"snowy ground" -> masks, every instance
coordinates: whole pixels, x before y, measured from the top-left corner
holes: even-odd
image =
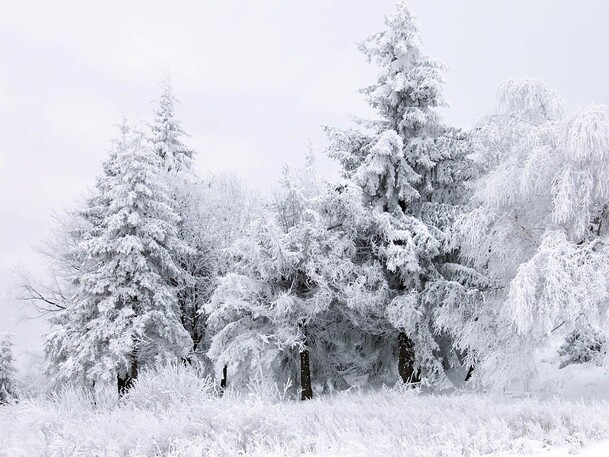
[[[394,456],[521,455],[567,456],[576,453],[585,456],[609,455],[609,404],[597,399],[515,398],[511,396],[467,393],[438,396],[388,390],[368,393],[350,392],[302,403],[281,399],[281,393],[258,385],[247,395],[218,398],[208,383],[181,367],[155,376],[143,376],[140,384],[129,397],[119,402],[110,394],[98,396],[96,407],[83,394],[68,390],[54,398],[26,400],[14,405],[0,407],[0,456],[119,456],[230,456],[235,455],[268,456]]]
[[[574,449],[571,447],[563,447],[557,448],[547,447],[542,445],[537,452],[527,454],[530,456],[536,456],[543,457],[541,456],[554,457],[572,457],[576,455],[580,457],[604,457],[609,456],[609,440],[605,440],[593,443],[581,449]],[[515,455],[508,453],[502,455],[506,457],[511,457]]]

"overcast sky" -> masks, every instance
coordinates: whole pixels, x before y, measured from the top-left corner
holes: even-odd
[[[137,119],[149,119],[164,74],[169,67],[182,104],[177,113],[192,136],[189,144],[197,150],[200,171],[233,169],[264,190],[276,180],[284,163],[301,163],[309,142],[321,156],[325,143],[320,124],[348,126],[350,114],[370,114],[357,90],[372,82],[376,70],[356,51],[356,43],[383,27],[383,16],[393,9],[393,0],[241,0],[155,1],[107,0],[103,2],[3,0],[0,9],[0,269],[0,297],[11,289],[11,271],[17,268],[38,272],[42,268],[33,248],[48,235],[52,211],[69,207],[93,182],[122,111]],[[448,121],[467,128],[494,107],[497,84],[508,78],[538,77],[563,95],[568,109],[591,102],[609,104],[609,2],[604,0],[514,0],[506,1],[470,0],[450,1],[412,0],[407,3],[419,19],[425,50],[449,66],[445,95],[451,105],[444,113]],[[0,330],[15,333],[18,354],[39,348],[46,327],[41,320],[23,321],[24,309],[9,299],[0,302]],[[319,157],[320,167],[331,174],[332,163]]]

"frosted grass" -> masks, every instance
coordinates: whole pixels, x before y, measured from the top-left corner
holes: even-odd
[[[498,396],[469,394],[433,396],[392,389],[370,392],[347,392],[302,403],[288,399],[283,389],[261,384],[254,386],[249,393],[230,392],[221,398],[214,385],[189,369],[175,366],[158,373],[144,373],[138,384],[126,398],[118,401],[110,389],[93,395],[78,389],[66,389],[54,395],[29,399],[0,408],[0,456],[230,456],[237,455],[260,456],[438,456],[506,454],[529,454],[550,447],[565,447],[573,453],[595,441],[609,437],[609,409],[606,402],[573,402],[561,400],[511,399]]]

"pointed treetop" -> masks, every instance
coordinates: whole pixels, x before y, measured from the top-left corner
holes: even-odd
[[[395,12],[385,17],[386,30],[373,35],[360,44],[360,48],[370,59],[374,58],[378,59],[378,63],[385,66],[396,61],[388,60],[382,58],[392,55],[398,58],[406,59],[419,56],[421,43],[418,33],[417,19],[409,10],[404,2],[398,2]]]
[[[173,85],[169,73],[161,84],[162,92],[160,97],[157,102],[157,108],[155,111],[155,119],[151,127],[153,132],[152,139],[155,151],[162,160],[167,170],[179,171],[191,169],[194,151],[186,147],[181,140],[181,137],[188,136],[183,129],[180,122],[175,119],[175,105],[179,103],[173,92]]]
[[[446,105],[442,95],[443,73],[446,67],[441,63],[423,54],[415,17],[408,9],[404,2],[399,2],[395,12],[385,18],[386,30],[372,35],[360,45],[360,49],[370,61],[374,60],[383,70],[379,76],[377,83],[363,91],[368,97],[369,103],[378,110],[381,115],[389,124],[391,128],[408,130],[423,126],[438,119],[426,112],[426,108]]]

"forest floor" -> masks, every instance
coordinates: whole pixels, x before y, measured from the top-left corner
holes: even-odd
[[[110,391],[99,394],[96,399],[80,391],[68,389],[52,396],[42,395],[0,407],[0,456],[234,456],[425,456],[526,455],[563,456],[578,454],[585,456],[609,455],[609,405],[594,388],[600,385],[604,393],[607,375],[602,371],[572,369],[571,373],[561,370],[566,381],[553,380],[553,390],[546,386],[534,395],[463,393],[432,395],[411,390],[389,389],[367,392],[353,391],[320,397],[304,402],[288,400],[282,391],[260,384],[252,386],[249,393],[218,396],[213,385],[184,368],[174,367],[159,373],[142,375],[138,384],[128,396],[118,401]],[[587,373],[579,380],[577,372]],[[576,390],[575,385],[583,382],[582,388]]]

